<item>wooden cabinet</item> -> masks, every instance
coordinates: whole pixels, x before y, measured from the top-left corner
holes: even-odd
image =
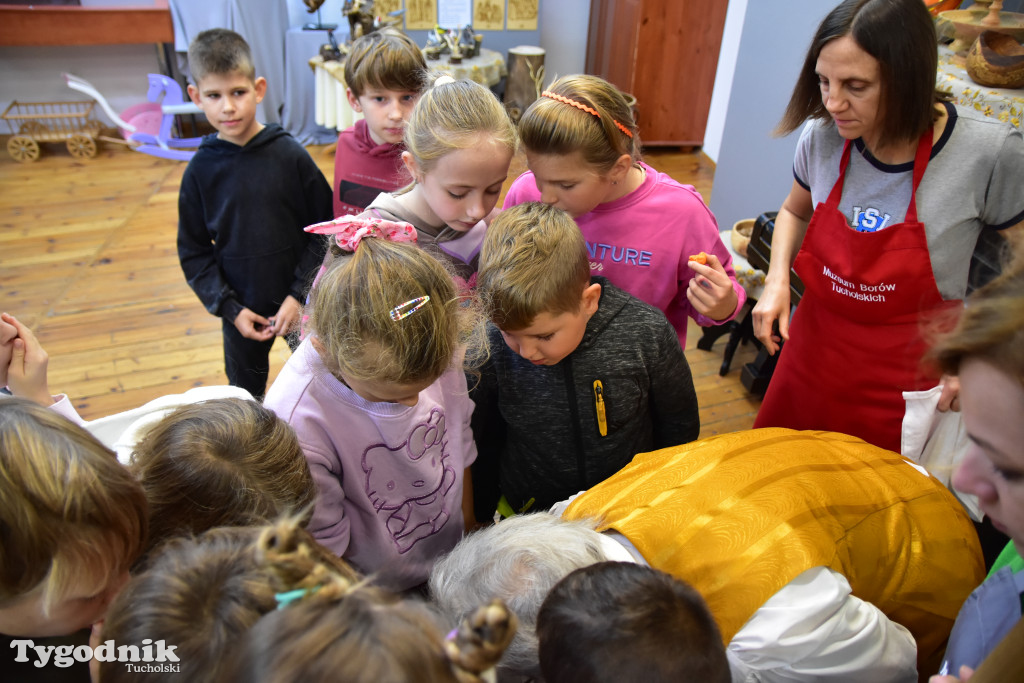
[[[603,77],[637,98],[636,114],[643,145],[660,145],[701,146],[703,142],[728,3],[724,0],[592,0],[588,39],[586,72]]]

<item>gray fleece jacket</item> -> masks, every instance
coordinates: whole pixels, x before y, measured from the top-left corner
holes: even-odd
[[[570,355],[554,366],[536,366],[508,348],[494,324],[488,326],[490,358],[481,369],[479,381],[470,376],[471,397],[476,404],[472,423],[479,453],[473,476],[478,519],[489,519],[497,495],[496,484],[517,512],[533,499],[531,510],[544,509],[609,477],[631,461],[635,454],[693,441],[699,434],[698,404],[690,372],[675,331],[662,312],[610,284],[605,278],[593,277],[603,287],[597,311],[588,323],[581,343]],[[600,379],[607,422],[607,435],[600,435],[594,381]]]

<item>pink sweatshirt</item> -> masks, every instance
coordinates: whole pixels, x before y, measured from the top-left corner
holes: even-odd
[[[728,250],[721,240],[715,218],[692,186],[684,185],[642,163],[646,173],[645,181],[635,191],[616,200],[602,204],[575,220],[585,239],[590,256],[592,274],[605,276],[614,284],[640,299],[662,310],[677,332],[681,345],[685,348],[688,316],[703,326],[718,325],[732,319],[746,300],[745,290],[737,281]],[[686,265],[689,257],[703,251],[717,256],[731,279],[738,298],[737,307],[727,320],[715,321],[698,313],[687,299],[686,289],[694,274]],[[505,198],[504,209],[526,201],[541,201],[532,172],[526,172],[515,180]]]

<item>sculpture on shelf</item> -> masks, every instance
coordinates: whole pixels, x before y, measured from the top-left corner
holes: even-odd
[[[342,8],[342,13],[348,20],[350,28],[349,33],[349,42],[350,42],[374,30],[374,0],[345,0],[344,4]]]
[[[302,0],[307,8],[307,12],[311,14],[315,12],[317,16],[315,23],[311,22],[303,25],[303,30],[332,30],[337,28],[337,24],[323,24],[321,18],[320,9],[325,0]]]
[[[479,55],[483,38],[482,34],[477,34],[473,32],[472,26],[467,24],[462,30],[456,29],[447,29],[436,25],[433,31],[428,32],[427,41],[424,51],[427,59],[438,60],[446,52],[450,54],[449,61],[454,64],[458,64],[464,59],[470,59]]]
[[[334,36],[333,29],[337,27],[333,25],[327,25],[329,43],[323,44],[320,49],[320,56],[326,61],[339,61],[349,54],[349,47],[353,41],[360,37],[387,27],[393,27],[400,23],[404,9],[391,12],[385,17],[374,16],[374,0],[346,0],[342,8],[342,13],[349,22],[349,33],[345,44],[340,44]],[[308,6],[321,5],[324,0],[304,0]]]

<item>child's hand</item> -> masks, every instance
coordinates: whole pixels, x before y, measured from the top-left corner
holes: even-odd
[[[969,681],[975,671],[969,667],[965,665],[960,667],[959,673],[959,677],[948,675],[935,675],[930,677],[929,683],[959,683]]]
[[[247,308],[243,308],[241,312],[237,315],[233,323],[242,336],[257,341],[265,341],[273,338],[274,332],[269,320]]]
[[[733,314],[738,304],[738,297],[733,287],[732,282],[717,256],[709,253],[705,265],[694,261],[688,261],[687,265],[695,274],[688,284],[687,297],[690,302],[699,313],[716,321],[725,320]]]
[[[10,314],[3,314],[2,322],[16,328],[17,336],[12,342],[12,352],[9,365],[6,369],[6,382],[13,395],[31,400],[46,408],[54,404],[53,398],[48,388],[47,375],[48,355],[30,330]]]
[[[5,313],[0,318],[0,388],[7,386],[7,374],[14,348],[13,342],[18,337],[18,332],[14,324],[7,321],[12,317]]]
[[[278,336],[286,336],[298,324],[302,311],[302,306],[293,296],[288,295],[272,320],[273,321],[272,328],[274,334]]]

